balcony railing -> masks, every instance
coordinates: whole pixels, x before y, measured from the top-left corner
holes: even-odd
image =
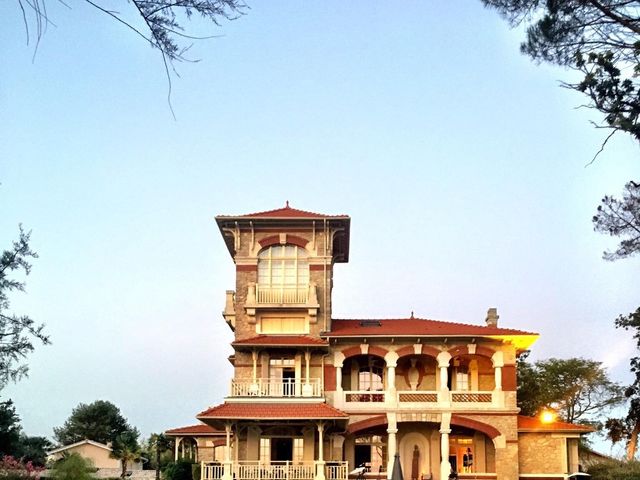
[[[255,297],[258,304],[306,304],[309,297],[309,286],[299,287],[301,286],[271,286],[255,285],[256,293]]]
[[[305,380],[297,379],[283,379],[279,380],[267,378],[259,378],[254,381],[250,379],[248,380],[232,380],[231,385],[231,397],[322,397],[322,387],[320,378],[310,378],[308,384]]]
[[[384,403],[389,406],[397,405],[407,409],[438,409],[444,407],[458,409],[483,409],[504,408],[509,401],[505,391],[449,391],[445,390],[433,391],[412,391],[396,391],[394,396],[390,391],[343,391],[341,396],[337,397],[336,407],[351,410],[366,411],[380,408],[380,403]]]
[[[321,462],[293,462],[289,461],[277,462],[239,461],[227,466],[228,474],[227,478],[232,478],[236,480],[313,480],[316,476],[316,472],[320,469],[324,469],[324,475],[327,480],[346,480],[348,470],[346,461],[319,463]],[[201,467],[201,480],[219,480],[224,478],[225,470],[225,464],[202,462]]]

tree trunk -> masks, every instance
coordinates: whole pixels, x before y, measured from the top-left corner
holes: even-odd
[[[631,461],[634,459],[638,444],[638,436],[640,432],[640,420],[637,420],[632,431],[627,444],[627,461]]]
[[[127,460],[124,458],[122,458],[121,460],[122,470],[121,477],[123,480],[126,476],[127,468]]]

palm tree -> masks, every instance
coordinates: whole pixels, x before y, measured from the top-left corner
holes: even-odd
[[[121,478],[125,478],[127,472],[127,468],[130,463],[140,459],[141,457],[141,451],[138,442],[139,432],[135,429],[125,431],[116,437],[111,446],[112,451],[110,455],[113,458],[120,459],[122,468]]]

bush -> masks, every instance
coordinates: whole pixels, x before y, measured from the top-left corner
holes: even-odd
[[[640,478],[640,462],[636,461],[627,462],[615,461],[608,461],[610,462],[599,463],[588,468],[587,473],[593,476],[591,480],[636,480]]]
[[[31,461],[24,463],[10,456],[6,455],[0,460],[0,480],[23,480],[30,479],[28,480],[38,479],[43,468],[34,466]]]
[[[193,462],[185,460],[179,460],[176,462],[172,462],[168,464],[162,472],[164,480],[193,480],[192,472],[192,468]]]
[[[50,477],[56,480],[93,480],[91,473],[95,470],[91,462],[76,453],[73,453],[54,463]]]

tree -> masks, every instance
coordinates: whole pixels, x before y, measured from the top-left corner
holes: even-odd
[[[24,434],[21,434],[18,447],[19,451],[18,457],[24,462],[31,462],[34,466],[45,467],[47,460],[47,451],[51,449],[53,445],[47,438],[39,436],[28,436]]]
[[[11,380],[15,381],[26,375],[28,371],[27,365],[21,362],[34,348],[33,341],[38,340],[46,345],[50,343],[49,337],[43,333],[44,325],[37,325],[29,316],[12,314],[7,312],[10,306],[9,294],[14,291],[24,291],[25,283],[10,277],[11,272],[23,271],[25,275],[29,274],[31,269],[30,258],[37,258],[37,254],[29,247],[30,232],[24,232],[21,226],[18,240],[14,242],[12,248],[4,251],[0,257],[0,390]]]
[[[18,455],[18,446],[21,432],[20,419],[11,400],[0,403],[0,457],[7,455],[17,457]]]
[[[199,36],[187,34],[183,25],[185,20],[190,21],[193,16],[200,17],[219,27],[220,19],[233,20],[242,16],[248,7],[242,0],[131,0],[121,3],[130,9],[123,14],[113,9],[111,4],[104,0],[85,0],[85,2],[123,25],[160,51],[169,83],[169,94],[171,86],[169,65],[176,61],[190,60],[184,56],[192,45],[182,45],[183,41],[199,40],[213,38],[213,36]],[[34,31],[36,48],[44,33],[48,24],[52,23],[48,16],[45,0],[16,0],[24,21],[28,42],[30,37],[30,32]]]
[[[141,455],[140,447],[138,443],[139,432],[135,429],[130,429],[118,435],[114,440],[111,447],[112,451],[110,457],[121,460],[121,478],[125,479],[128,465],[133,462],[140,459]]]
[[[622,199],[606,196],[602,200],[593,219],[594,229],[599,232],[622,238],[617,249],[612,252],[604,252],[603,257],[607,260],[612,261],[629,257],[640,252],[640,184],[632,181],[626,184]],[[635,377],[634,382],[625,391],[629,406],[626,418],[610,418],[605,424],[609,437],[614,443],[626,440],[627,460],[632,460],[637,450],[640,431],[640,356],[630,358],[630,368]],[[619,316],[615,321],[616,327],[632,332],[640,353],[640,307],[635,312]]]
[[[142,449],[142,455],[150,460],[145,465],[147,468],[156,470],[156,480],[160,480],[160,471],[169,463],[173,461],[174,451],[173,453],[174,440],[170,437],[168,437],[161,433],[157,434],[153,433],[147,440],[143,442]]]
[[[640,252],[640,183],[631,181],[626,184],[621,201],[608,195],[603,198],[596,214],[593,218],[594,228],[597,232],[604,233],[614,237],[621,237],[622,239],[617,249],[612,252],[604,252],[603,257],[607,260],[611,261],[628,257]]]
[[[605,140],[600,151],[615,132],[620,131],[628,133],[640,142],[640,77],[636,76],[640,73],[640,2],[636,0],[482,0],[485,5],[498,11],[513,25],[527,24],[526,39],[521,45],[521,51],[535,60],[565,66],[580,72],[582,80],[575,83],[563,83],[565,87],[584,93],[588,99],[587,107],[596,109],[604,115],[604,122],[597,127],[613,129]]]
[[[126,432],[133,430],[121,413],[118,407],[108,401],[97,400],[89,405],[81,403],[73,409],[71,414],[62,427],[54,428],[54,438],[62,445],[67,445],[86,439],[90,439],[104,444],[115,441],[118,436]]]
[[[623,401],[623,396],[621,387],[609,379],[606,371],[600,362],[579,358],[561,359],[551,358],[530,364],[524,359],[519,359],[518,368],[518,404],[522,414],[535,416],[545,407],[553,408],[562,420],[571,423],[583,422],[598,425],[598,421],[607,410]]]

